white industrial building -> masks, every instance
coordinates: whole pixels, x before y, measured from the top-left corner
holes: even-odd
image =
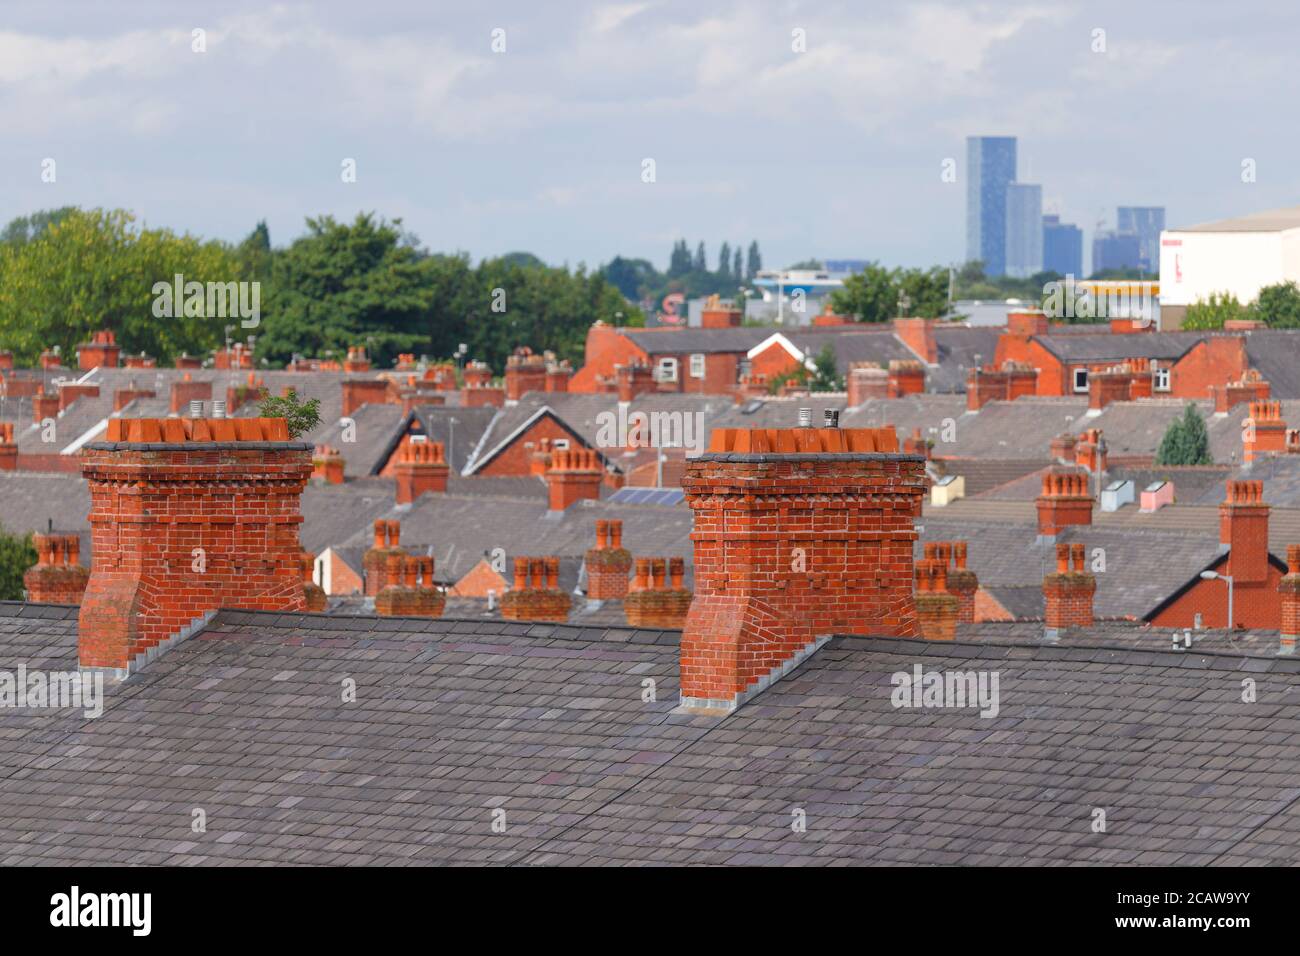
[[[1230,293],[1244,304],[1256,298],[1260,288],[1289,280],[1300,281],[1300,205],[1182,228],[1162,231],[1160,243],[1160,303],[1163,328],[1170,329],[1179,327],[1187,307],[1216,293]]]

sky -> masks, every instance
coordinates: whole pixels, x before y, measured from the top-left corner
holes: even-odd
[[[1293,52],[1300,8],[1274,2],[922,3],[653,0],[621,3],[264,2],[159,0],[3,0],[0,23],[0,220],[62,205],[125,207],[150,226],[237,241],[265,218],[276,246],[302,234],[306,217],[374,211],[398,219],[433,251],[467,251],[474,259],[525,249],[553,264],[597,266],[616,255],[647,258],[663,269],[674,239],[704,240],[713,266],[719,244],[759,242],[768,268],[807,258],[864,258],[907,267],[961,262],[965,254],[965,137],[978,134],[1018,136],[1021,181],[1042,183],[1045,208],[1084,228],[1086,243],[1100,220],[1113,226],[1116,205],[1165,205],[1169,228],[1300,202],[1299,126],[1291,121],[1300,90]],[[956,160],[956,182],[944,181],[944,160]],[[1254,182],[1241,181],[1245,160],[1254,161]],[[355,182],[343,181],[348,160],[355,162]]]

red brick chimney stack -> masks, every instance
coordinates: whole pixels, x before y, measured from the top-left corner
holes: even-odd
[[[638,559],[638,580],[645,584],[628,593],[624,601],[624,611],[628,626],[650,628],[679,629],[685,625],[692,599],[691,592],[684,587],[684,560],[680,557],[668,558]],[[670,576],[672,581],[665,581],[666,576]]]
[[[685,707],[730,710],[774,680],[835,633],[914,635],[917,631],[913,586],[914,518],[919,514],[926,483],[923,458],[898,454],[895,429],[715,429],[708,453],[687,460],[682,485],[694,514],[695,592],[681,644],[681,695]]]
[[[894,318],[893,325],[896,336],[924,362],[930,366],[938,363],[937,342],[934,333],[934,321],[926,318]]]
[[[501,608],[502,617],[508,620],[566,622],[572,603],[569,595],[560,590],[558,585],[559,559],[553,556],[544,558],[522,557],[515,559],[515,571],[513,587],[502,597]]]
[[[1045,601],[1045,639],[1056,640],[1061,629],[1075,627],[1090,627],[1093,623],[1093,600],[1096,588],[1096,578],[1086,571],[1084,544],[1057,543],[1056,547],[1057,571],[1044,577],[1043,586]]]
[[[314,581],[315,559],[314,553],[304,551],[300,557],[300,563],[304,584],[304,595],[307,611],[315,613],[323,613],[327,608],[328,600],[324,589]]]
[[[1269,569],[1268,550],[1269,506],[1263,502],[1263,481],[1230,481],[1226,482],[1226,497],[1220,508],[1220,542],[1229,548],[1227,575],[1232,577],[1235,585],[1261,584],[1267,580]]]
[[[36,394],[33,398],[33,414],[34,422],[39,425],[48,419],[56,419],[60,411],[60,396],[56,394],[49,394],[43,391]]]
[[[959,616],[959,599],[947,590],[947,563],[934,545],[926,544],[927,556],[916,564],[916,613],[919,630],[927,640],[953,640]]]
[[[79,563],[80,540],[76,534],[35,534],[32,539],[38,554],[38,563],[25,572],[23,580],[29,601],[35,603],[80,604],[91,572]]]
[[[881,399],[889,397],[890,381],[889,372],[873,362],[858,362],[851,365],[847,378],[847,403],[849,407],[858,407],[870,399]]]
[[[107,668],[122,677],[171,641],[184,638],[198,621],[222,607],[300,612],[306,607],[299,558],[300,495],[310,475],[310,443],[290,441],[284,419],[116,419],[109,419],[105,441],[89,443],[82,451],[82,471],[89,484],[94,562],[80,613],[79,659],[82,667]]]
[[[172,383],[169,409],[172,414],[188,414],[189,406],[191,401],[201,401],[208,402],[212,400],[212,381],[193,381],[190,375],[186,373],[182,381]]]
[[[345,479],[345,462],[338,449],[327,445],[317,445],[314,449],[312,478],[330,484],[343,484]]]
[[[1036,500],[1039,519],[1039,535],[1045,538],[1052,539],[1061,529],[1073,525],[1090,525],[1092,521],[1093,500],[1089,492],[1087,475],[1080,473],[1058,473],[1052,472],[1043,476],[1041,494]]]
[[[445,609],[446,596],[434,581],[435,562],[431,556],[390,555],[386,558],[388,582],[375,597],[375,612],[381,616],[440,617]]]
[[[380,519],[374,522],[374,539],[372,548],[368,549],[363,556],[363,569],[365,577],[365,595],[376,596],[389,582],[389,558],[395,556],[399,558],[407,553],[400,547],[400,522]]]
[[[505,375],[506,399],[513,402],[518,400],[526,393],[532,391],[546,391],[547,363],[545,356],[534,354],[530,348],[520,346],[507,359]]]
[[[1276,400],[1260,400],[1249,402],[1249,416],[1243,423],[1243,461],[1249,463],[1267,454],[1287,454],[1287,425],[1281,414],[1281,402]]]
[[[648,392],[652,392],[657,389],[652,370],[649,366],[639,362],[633,362],[629,364],[619,364],[615,366],[615,376],[618,398],[619,402],[632,402],[638,395]]]
[[[958,615],[957,619],[959,623],[973,623],[975,619],[975,596],[979,587],[978,579],[975,572],[967,568],[968,543],[964,541],[951,542],[952,562],[947,571],[947,591],[958,599]]]
[[[913,360],[890,360],[886,376],[887,398],[899,398],[914,394],[925,393],[925,367],[921,362]]]
[[[631,553],[621,546],[622,520],[596,520],[597,547],[587,550],[585,557],[588,583],[587,597],[592,600],[623,600],[628,592],[628,573],[632,565]]]
[[[967,376],[967,411],[977,411],[992,400],[1013,401],[1022,396],[1036,394],[1038,371],[1026,364],[1007,361],[1000,367],[989,365],[971,369]]]
[[[1287,557],[1288,573],[1280,580],[1279,589],[1281,597],[1280,647],[1279,653],[1285,655],[1295,655],[1300,636],[1300,544],[1287,546]]]
[[[409,504],[425,493],[445,493],[449,474],[449,467],[445,459],[443,443],[427,441],[409,442],[399,449],[397,462],[393,470],[397,483],[396,504]]]
[[[80,370],[85,371],[101,367],[115,368],[119,365],[120,348],[115,341],[115,333],[109,329],[93,332],[91,341],[77,346],[78,366]]]
[[[14,435],[14,422],[0,422],[0,471],[12,471],[17,469],[18,447]]]
[[[563,511],[579,500],[598,499],[603,471],[599,457],[593,449],[580,449],[555,450],[551,455],[551,464],[546,476],[549,493],[549,508],[553,511]]]

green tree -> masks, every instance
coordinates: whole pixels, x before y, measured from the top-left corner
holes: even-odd
[[[836,365],[836,355],[831,345],[827,342],[814,359],[814,369],[809,378],[809,387],[811,391],[842,391],[845,387],[843,377],[839,375]]]
[[[690,253],[685,239],[680,239],[674,244],[670,259],[667,275],[673,277],[685,274],[691,271],[692,265]]]
[[[663,283],[663,277],[647,259],[629,259],[617,256],[598,272],[607,281],[616,287],[629,301],[636,302],[651,295],[656,288]]]
[[[724,240],[720,247],[719,256],[719,262],[717,272],[720,277],[731,278],[730,274],[731,260],[731,252],[729,244]]]
[[[15,535],[6,533],[0,526],[0,600],[22,600],[24,591],[23,576],[26,570],[37,563],[38,555],[32,543],[31,535]]]
[[[702,273],[707,272],[707,261],[704,241],[698,242],[697,249],[692,264],[693,271]]]
[[[753,239],[748,249],[746,269],[746,279],[752,281],[756,275],[762,268],[762,260],[757,241]]]
[[[738,243],[734,252],[731,276],[737,282],[745,280],[745,275],[743,269],[742,253]]]
[[[66,355],[98,329],[113,330],[126,353],[145,351],[164,362],[183,350],[199,354],[223,340],[227,317],[186,316],[182,307],[173,318],[155,316],[156,283],[170,284],[176,274],[183,275],[186,282],[231,282],[240,279],[241,265],[228,246],[170,232],[135,227],[133,215],[123,210],[75,210],[66,214],[29,240],[18,244],[0,243],[0,337],[22,363],[34,363],[42,348],[59,344]]]
[[[1207,330],[1222,329],[1226,320],[1244,319],[1248,317],[1248,309],[1240,303],[1233,294],[1225,293],[1211,293],[1207,300],[1199,300],[1188,307],[1181,327],[1188,330]]]
[[[1165,432],[1157,452],[1155,462],[1157,466],[1202,465],[1212,464],[1209,448],[1208,433],[1204,421],[1195,405],[1187,404],[1182,417],[1173,421]]]
[[[296,389],[289,388],[284,396],[269,396],[262,400],[259,407],[261,418],[285,418],[290,438],[296,438],[315,429],[321,422],[319,411],[320,401],[317,397],[302,403],[298,398]]]
[[[347,225],[327,216],[307,220],[308,232],[275,257],[270,294],[265,296],[263,330],[257,347],[264,357],[277,362],[289,360],[295,352],[319,357],[327,351],[342,353],[351,345],[368,345],[374,359],[389,365],[399,352],[418,351],[428,340],[427,319],[432,306],[433,284],[427,280],[425,258],[407,242],[399,220],[389,222],[366,212]]]
[[[832,309],[839,314],[852,315],[862,322],[873,323],[886,322],[899,315],[900,297],[905,294],[908,300],[907,315],[938,319],[948,314],[947,271],[939,266],[928,270],[910,269],[889,270],[873,262],[864,269],[846,278],[842,287],[831,295]]]
[[[1295,281],[1289,280],[1285,282],[1268,286],[1261,289],[1256,300],[1251,308],[1252,316],[1264,322],[1271,328],[1300,328],[1300,288]]]
[[[39,211],[28,216],[15,218],[9,222],[0,234],[0,242],[16,245],[32,241],[46,231],[49,226],[62,220],[77,210],[75,206],[67,206],[56,209]]]

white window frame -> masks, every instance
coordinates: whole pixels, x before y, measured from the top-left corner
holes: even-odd
[[[706,369],[706,359],[704,353],[695,353],[690,355],[689,366],[689,373],[692,378],[704,378]]]
[[[551,447],[556,450],[568,450],[570,447],[570,440],[566,438],[558,438],[552,440]]]
[[[1156,366],[1153,370],[1153,390],[1166,392],[1171,390],[1171,368],[1162,366]]]
[[[656,381],[663,382],[674,383],[678,381],[678,359],[674,357],[664,357],[659,359],[656,367],[655,376]]]
[[[1089,375],[1087,367],[1072,369],[1072,385],[1074,393],[1086,393],[1089,389]],[[1080,382],[1081,374],[1083,379],[1082,384]]]

